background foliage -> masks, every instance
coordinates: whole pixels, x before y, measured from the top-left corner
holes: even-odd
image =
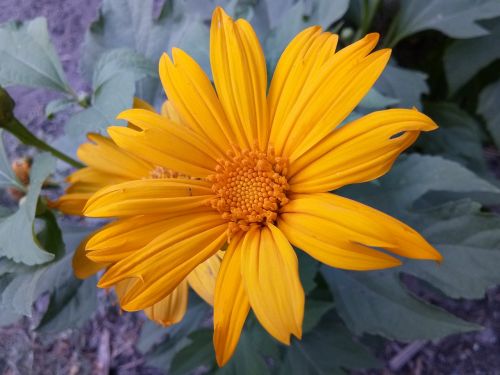
[[[352,116],[389,107],[419,107],[440,125],[439,131],[424,135],[406,156],[401,157],[389,174],[376,181],[343,189],[340,193],[387,212],[417,228],[445,256],[442,264],[407,261],[403,267],[384,271],[357,273],[321,266],[301,252],[301,278],[307,293],[304,339],[284,348],[268,336],[251,316],[234,357],[225,369],[216,369],[211,341],[210,309],[193,295],[187,317],[179,324],[164,330],[149,321],[144,325],[139,346],[151,364],[176,374],[185,374],[201,367],[212,374],[335,374],[350,369],[372,368],[380,365],[373,354],[374,335],[406,342],[419,339],[432,339],[482,329],[417,296],[404,281],[409,275],[423,287],[453,298],[481,299],[488,287],[500,283],[500,218],[498,214],[500,182],[485,158],[485,148],[499,159],[500,137],[500,86],[499,61],[500,27],[500,0],[409,0],[401,1],[361,0],[166,0],[154,16],[152,0],[104,0],[98,18],[86,33],[81,64],[82,76],[89,82],[90,92],[78,93],[69,85],[49,36],[46,21],[42,17],[23,23],[11,22],[0,27],[0,86],[44,87],[60,94],[46,106],[47,117],[58,116],[61,111],[72,113],[55,148],[72,157],[88,131],[104,132],[120,111],[131,106],[134,94],[158,106],[163,100],[155,67],[161,53],[176,45],[194,56],[208,73],[208,27],[214,5],[223,5],[230,14],[250,19],[265,49],[268,66],[271,72],[282,50],[298,31],[315,23],[340,34],[342,43],[347,45],[371,31],[382,32],[382,45],[396,49],[388,68]],[[3,326],[25,316],[32,316],[33,304],[44,295],[50,300],[36,328],[39,332],[52,332],[81,326],[96,310],[95,279],[76,280],[70,271],[71,256],[77,244],[89,231],[89,225],[70,223],[48,208],[45,197],[51,194],[47,178],[62,184],[62,176],[55,172],[57,152],[34,141],[12,113],[13,105],[6,91],[0,91],[0,127],[43,151],[35,157],[28,187],[12,172],[11,163],[0,141],[0,188],[22,191],[25,195],[17,205],[11,202],[0,208],[0,315]]]

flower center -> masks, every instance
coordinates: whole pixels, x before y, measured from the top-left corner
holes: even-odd
[[[208,177],[209,181],[213,183],[212,190],[217,197],[210,202],[212,207],[218,210],[224,219],[229,220],[229,236],[239,230],[248,231],[252,225],[262,225],[275,222],[280,208],[288,202],[286,192],[289,187],[286,177],[288,163],[286,158],[274,155],[274,149],[270,148],[265,152],[253,150],[233,151],[228,152],[229,160],[220,160],[216,168],[216,173]]]

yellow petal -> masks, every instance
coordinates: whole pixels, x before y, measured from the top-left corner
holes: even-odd
[[[148,176],[153,167],[151,164],[118,147],[111,139],[97,134],[89,134],[88,137],[92,143],[86,143],[80,146],[77,152],[79,159],[89,166],[98,171],[113,175],[122,176],[131,179],[136,179]]]
[[[155,111],[154,107],[144,100],[141,99],[137,97],[134,97],[133,100],[133,108],[149,110],[150,111],[155,112]]]
[[[135,252],[128,257],[110,267],[99,281],[98,287],[109,287],[124,279],[133,277],[139,279],[122,299],[122,309],[129,311],[135,311],[143,309],[158,302],[172,292],[183,279],[197,266],[216,253],[226,240],[227,224],[212,220],[207,220],[202,216],[197,220],[191,220],[191,228],[182,230],[178,227],[170,227],[164,234],[159,236],[139,251]]]
[[[224,256],[216,283],[214,309],[214,335],[213,339],[216,355],[216,359],[219,366],[224,366],[233,354],[237,346],[240,336],[243,327],[250,308],[249,301],[243,286],[241,272],[241,260],[242,244],[241,235],[237,234],[230,242]]]
[[[161,108],[161,115],[169,119],[175,123],[182,124],[182,120],[181,120],[177,111],[170,100],[165,100]]]
[[[279,153],[286,155],[293,161],[319,141],[344,120],[369,90],[384,68],[390,56],[390,50],[381,50],[366,56],[375,46],[378,39],[378,34],[371,34],[358,42],[332,55],[323,52],[322,65],[315,64],[315,69],[298,69],[298,73],[288,76],[294,91],[299,93],[291,101],[280,106],[273,120],[271,135],[271,142]],[[324,48],[316,49],[309,48],[305,56],[306,61],[310,54],[315,57],[311,52],[324,51]],[[301,74],[307,75],[307,79],[301,78]],[[293,85],[298,82],[299,88]]]
[[[367,270],[387,268],[396,266],[400,264],[399,260],[379,251],[374,250],[369,247],[382,248],[401,256],[418,259],[441,260],[441,255],[414,230],[403,223],[379,211],[349,199],[328,193],[318,194],[297,195],[291,196],[291,201],[284,207],[278,223],[279,227],[294,245],[302,249],[320,261],[333,267],[354,270]]]
[[[214,297],[216,280],[220,267],[221,262],[224,252],[220,251],[195,268],[187,277],[190,286],[204,301],[211,305],[214,303]]]
[[[293,124],[285,122],[287,117],[300,100],[309,82],[314,81],[321,72],[324,64],[331,59],[334,54],[339,36],[327,32],[321,33],[320,27],[311,27],[296,36],[285,50],[278,63],[271,84],[269,94],[269,100],[272,125],[271,136],[271,143],[281,152]]]
[[[88,201],[85,210],[85,215],[91,217],[107,217],[140,215],[146,212],[150,215],[161,214],[168,214],[174,212],[186,212],[204,207],[213,194],[208,183],[200,180],[166,179],[157,179],[153,180],[144,180],[130,181],[106,187],[95,193]]]
[[[281,231],[271,224],[266,227],[251,230],[245,234],[242,249],[242,264],[241,269],[244,285],[252,308],[258,320],[269,333],[282,343],[289,345],[291,333],[301,339],[304,308],[304,292],[299,278],[297,257],[291,245]]]
[[[90,237],[90,235],[80,243],[73,256],[72,261],[73,270],[76,277],[80,279],[84,279],[89,277],[106,267],[106,264],[96,263],[87,258],[85,248],[87,242]]]
[[[290,164],[289,181],[292,191],[304,193],[321,192],[333,190],[348,184],[359,183],[375,179],[388,172],[397,157],[416,140],[420,132],[433,130],[438,127],[430,118],[416,110],[400,109],[392,109],[372,113],[348,124],[336,130],[298,159]]]
[[[144,309],[144,312],[148,318],[165,327],[175,324],[181,321],[186,313],[188,301],[188,282],[183,280],[175,290],[157,303]]]
[[[269,129],[266,97],[267,79],[266,63],[262,49],[255,33],[247,21],[241,19],[234,22],[221,8],[217,8],[213,14],[210,35],[210,59],[214,81],[217,93],[239,145],[244,148],[251,148],[256,141],[262,149],[266,149]]]
[[[172,169],[194,177],[205,177],[213,172],[218,158],[224,158],[225,154],[220,151],[187,127],[181,126],[162,116],[148,111],[137,109],[132,109],[121,113],[117,118],[129,121],[143,130],[141,131],[123,127],[109,127],[108,132],[115,142],[121,147],[156,165]]]
[[[50,207],[57,209],[63,213],[69,215],[74,215],[83,216],[83,210],[86,204],[88,199],[92,196],[92,193],[71,193],[61,196],[58,200],[49,202]]]
[[[212,140],[215,146],[223,153],[229,150],[235,141],[226,117],[211,83],[199,65],[189,56],[181,50],[174,48],[172,52],[174,59],[173,63],[166,53],[160,58],[160,77],[167,95],[183,122],[205,139]]]
[[[87,257],[94,261],[102,263],[115,263],[119,261],[148,244],[152,240],[164,232],[168,225],[172,224],[171,219],[167,216],[148,215],[144,216],[135,216],[115,221],[106,225],[92,235],[88,240],[86,245]]]

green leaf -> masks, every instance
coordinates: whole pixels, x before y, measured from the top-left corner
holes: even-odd
[[[349,0],[318,0],[313,2],[305,0],[300,0],[294,3],[286,1],[279,5],[269,1],[264,4],[260,7],[256,6],[254,18],[250,17],[250,21],[256,27],[256,31],[263,43],[266,57],[269,66],[273,69],[279,57],[293,37],[308,26],[315,25],[319,25],[326,29],[339,20],[346,12],[349,4]],[[268,17],[270,23],[263,26],[261,19],[265,19],[268,14],[274,14],[275,19]],[[275,8],[279,8],[277,13]]]
[[[60,62],[50,39],[45,18],[37,18],[22,24],[8,24],[0,27],[0,59],[2,63],[0,66],[0,85],[6,86],[15,85],[21,85],[33,87],[43,87],[61,91],[67,93],[72,93],[67,82]]]
[[[453,38],[470,38],[489,34],[487,30],[477,23],[477,21],[494,18],[500,15],[500,3],[496,0],[429,0],[425,1],[417,0],[407,0],[400,2],[400,11],[393,22],[391,33],[393,36],[393,42],[389,45],[393,46],[400,40],[406,37],[421,31],[430,29],[439,31]]]
[[[93,83],[93,91],[97,93],[106,82],[123,73],[130,73],[134,75],[135,82],[147,76],[158,77],[156,70],[156,64],[130,49],[122,48],[104,52],[94,68]]]
[[[481,93],[479,99],[478,112],[483,116],[486,121],[486,124],[496,146],[500,149],[500,113],[498,107],[500,100],[500,81],[491,84],[484,89]]]
[[[306,333],[315,328],[323,316],[330,310],[334,307],[333,303],[329,301],[325,301],[317,300],[310,298],[306,298],[305,311],[304,315],[303,328],[303,333]]]
[[[302,340],[294,340],[286,352],[284,364],[281,369],[280,374],[285,375],[322,375],[345,374],[344,369],[361,369],[378,367],[379,363],[363,346],[353,340],[351,333],[350,333],[335,314],[331,313],[324,317],[317,328],[304,336]]]
[[[196,23],[201,23],[200,17],[194,13],[183,12],[185,6],[182,2],[175,0],[165,2],[158,19],[153,19],[153,1],[149,0],[138,2],[131,0],[104,0],[100,10],[98,18],[91,26],[85,37],[83,48],[82,68],[90,76],[95,63],[106,51],[116,48],[127,48],[137,52],[156,63],[162,53],[170,50],[174,45],[180,48],[184,47],[182,43]],[[208,43],[205,50],[208,51]]]
[[[135,89],[135,82],[133,74],[129,73],[122,73],[114,76],[99,87],[99,90],[94,93],[90,107],[82,111],[77,113],[67,122],[65,130],[67,136],[70,140],[68,144],[74,148],[86,141],[86,135],[90,132],[104,133],[107,127],[111,125],[126,125],[123,121],[116,120],[116,116],[125,109],[131,108]],[[62,142],[68,142],[67,138],[60,141],[60,148],[70,154],[74,154],[76,150],[67,148]]]
[[[78,328],[90,318],[97,309],[96,282],[96,277],[91,277],[82,281],[71,276],[63,279],[56,280],[58,286],[51,295],[48,308],[37,328],[38,331],[43,333],[52,332],[59,332],[71,328]],[[72,271],[70,263],[65,265]]]
[[[188,337],[191,333],[199,328],[208,311],[208,306],[198,298],[196,298],[192,292],[190,296],[191,301],[190,306],[185,316],[181,322],[165,329],[150,321],[146,321],[142,329],[138,344],[138,348],[144,353],[147,361],[152,366],[164,369],[166,372],[170,368],[173,358],[180,350],[189,345],[191,341]]]
[[[426,82],[427,78],[426,74],[419,71],[402,68],[394,64],[392,65],[388,65],[374,86],[381,94],[389,98],[394,98],[398,100],[396,107],[409,108],[416,107],[420,109],[422,108],[421,99],[422,95],[430,93]]]
[[[372,110],[377,109],[383,109],[396,104],[399,103],[399,99],[397,99],[381,94],[376,88],[372,88],[359,104],[360,107]]]
[[[64,98],[59,98],[51,101],[46,105],[45,110],[45,116],[50,119],[57,113],[75,104],[75,103],[74,99]]]
[[[12,170],[11,165],[6,154],[3,139],[3,129],[0,129],[0,188],[13,187],[23,190],[25,189],[18,180]]]
[[[482,175],[486,174],[488,170],[484,157],[480,131],[481,127],[479,123],[471,116],[466,112],[460,109],[456,104],[447,102],[435,103],[426,103],[425,111],[440,127],[428,137],[422,137],[417,144],[427,153],[437,155],[441,155],[447,158],[458,162],[468,168]]]
[[[450,94],[454,94],[460,88],[476,75],[480,70],[486,67],[496,60],[500,58],[500,49],[491,47],[500,45],[500,19],[496,19],[484,23],[489,31],[487,35],[471,39],[455,41],[445,52],[443,59],[444,63],[444,68],[447,80],[449,86]]]
[[[475,174],[458,163],[436,156],[424,156],[416,154],[412,154],[393,167],[392,171],[380,179],[381,189],[387,197],[387,201],[398,207],[409,208],[413,203],[426,194],[437,191],[442,191],[458,193],[462,193],[470,195],[474,193],[478,196],[485,193],[500,194],[500,189]]]
[[[252,375],[256,374],[263,375],[270,374],[270,372],[258,350],[259,349],[253,342],[250,336],[250,333],[245,330],[240,337],[236,350],[233,356],[227,364],[223,368],[219,368],[215,373],[217,375]]]
[[[436,245],[436,247],[443,256],[444,260],[441,264],[427,264],[423,262],[409,262],[403,269],[404,272],[414,275],[438,288],[450,297],[457,298],[478,299],[484,297],[486,290],[490,287],[500,283],[500,274],[497,267],[500,263],[500,251],[492,249],[484,249],[473,246],[441,245]],[[497,241],[500,240],[500,234],[495,230]]]
[[[173,358],[169,373],[171,375],[183,375],[192,373],[201,366],[211,368],[215,361],[215,357],[212,340],[213,334],[213,330],[209,329],[204,329],[202,330],[194,331],[189,335],[190,343],[179,351],[176,354]]]
[[[18,211],[1,221],[0,226],[0,256],[4,256],[15,261],[30,265],[42,264],[50,261],[54,259],[54,254],[43,249],[34,235],[34,222],[38,199],[42,185],[45,180],[55,168],[55,161],[53,157],[45,153],[36,156],[32,168],[30,185],[26,196],[20,204]]]
[[[323,266],[322,273],[329,287],[333,294],[338,312],[351,331],[358,335],[365,333],[376,334],[392,339],[406,341],[441,338],[454,333],[467,332],[479,329],[479,326],[464,321],[435,306],[419,300],[412,296],[401,286],[397,270],[390,270],[370,272],[348,272]]]

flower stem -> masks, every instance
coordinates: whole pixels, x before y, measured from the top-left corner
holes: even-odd
[[[82,168],[84,165],[49,145],[37,137],[32,133],[14,116],[13,111],[15,104],[11,97],[4,89],[0,87],[0,127],[6,130],[20,140],[24,144],[36,147],[40,150],[50,152],[52,155],[61,160],[76,168]]]

